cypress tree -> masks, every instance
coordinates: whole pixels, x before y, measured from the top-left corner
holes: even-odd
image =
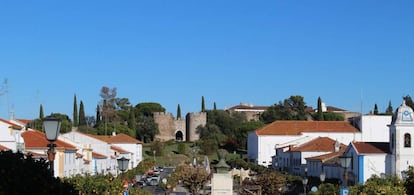
[[[83,101],[80,101],[79,114],[79,126],[83,126],[87,125],[86,121],[86,117],[85,114]]]
[[[385,114],[389,115],[393,115],[393,108],[390,100],[387,108],[386,111],[387,112]]]
[[[128,125],[128,126],[131,130],[136,131],[136,126],[137,126],[135,114],[134,109],[131,105],[131,107],[129,112]]]
[[[101,122],[101,118],[100,107],[101,106],[97,105],[96,112],[96,124],[99,124]]]
[[[75,126],[75,127],[79,125],[78,118],[79,120],[78,116],[77,103],[76,93],[74,96],[73,112],[73,126]]]
[[[317,115],[318,113],[317,118],[317,120],[320,121],[324,121],[324,118],[322,105],[322,101],[320,97],[318,97],[318,108],[317,108],[318,110]]]
[[[216,111],[217,110],[216,103],[215,101],[213,107],[214,111]]]
[[[43,119],[44,117],[43,107],[41,103],[40,105],[39,114],[39,119]]]
[[[374,115],[378,115],[379,114],[378,109],[378,107],[376,103],[374,106]]]
[[[201,112],[205,112],[205,103],[204,96],[202,96],[201,108]]]
[[[177,109],[177,119],[181,119],[181,111],[180,104],[178,104]]]

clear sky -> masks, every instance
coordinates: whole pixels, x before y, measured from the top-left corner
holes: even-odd
[[[214,101],[219,109],[245,103],[263,106],[271,105],[294,95],[302,95],[308,106],[316,107],[318,96],[328,105],[359,112],[368,113],[377,104],[381,113],[391,100],[394,109],[402,103],[402,96],[409,95],[414,96],[414,1],[346,0],[270,0],[249,1],[243,0],[129,0],[115,1],[98,0],[44,1],[6,1],[0,1],[0,82],[7,80],[7,92],[0,95],[0,118],[8,118],[13,110],[15,117],[28,119],[37,118],[39,114],[39,105],[42,104],[46,115],[53,112],[62,113],[72,117],[74,95],[85,104],[85,114],[94,116],[96,106],[100,100],[99,92],[102,86],[117,88],[119,98],[128,98],[133,105],[143,102],[158,102],[176,116],[177,104],[181,105],[182,114],[201,110],[201,97],[205,96],[206,108],[212,109]]]

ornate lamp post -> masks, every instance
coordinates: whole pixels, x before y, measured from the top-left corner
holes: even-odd
[[[128,159],[124,157],[117,159],[118,167],[121,172],[122,172],[126,171],[128,167],[129,159]]]
[[[320,180],[322,185],[323,184],[325,180],[326,176],[325,172],[322,171],[320,175]]]
[[[306,177],[305,176],[302,180],[302,182],[304,190],[304,194],[306,195],[306,190],[308,182],[308,178]]]
[[[54,161],[56,152],[55,151],[56,144],[53,143],[57,140],[57,137],[59,133],[61,124],[61,120],[59,118],[52,116],[48,116],[43,119],[43,128],[45,132],[46,136],[46,138],[50,143],[46,146],[49,147],[49,148],[47,152],[50,169],[52,176],[54,176]]]
[[[343,155],[339,157],[341,165],[344,169],[344,185],[346,188],[347,184],[348,177],[347,172],[347,168],[350,166],[352,158],[351,156],[350,156]]]

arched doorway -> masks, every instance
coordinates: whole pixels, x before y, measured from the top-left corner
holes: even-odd
[[[178,141],[183,141],[183,133],[181,131],[177,131],[175,135],[175,140]]]

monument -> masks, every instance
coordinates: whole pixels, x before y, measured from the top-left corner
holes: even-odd
[[[233,180],[231,172],[229,172],[230,166],[225,162],[226,151],[222,149],[219,149],[217,153],[218,153],[219,162],[214,166],[216,173],[213,174],[212,181],[212,195],[232,195],[233,193]]]

